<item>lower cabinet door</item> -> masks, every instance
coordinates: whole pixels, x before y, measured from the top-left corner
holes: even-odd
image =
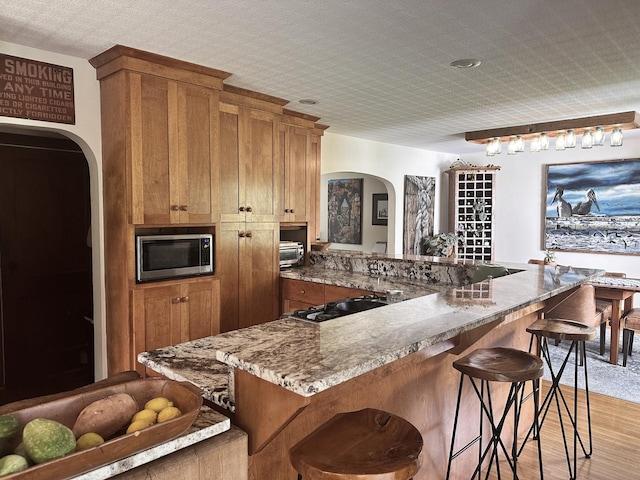
[[[143,285],[132,290],[132,336],[133,342],[131,368],[148,375],[152,373],[136,361],[138,353],[176,344],[219,333],[220,325],[220,295],[219,280],[211,278],[170,282],[156,285]]]

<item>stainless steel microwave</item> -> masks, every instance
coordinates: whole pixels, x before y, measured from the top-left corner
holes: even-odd
[[[140,235],[136,237],[136,279],[138,283],[149,281],[207,274],[213,273],[214,258],[213,251],[213,236],[209,234],[194,234],[164,235]]]

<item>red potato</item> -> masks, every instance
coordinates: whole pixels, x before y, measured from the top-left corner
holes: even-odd
[[[135,399],[131,395],[124,393],[118,393],[93,402],[85,407],[80,413],[77,418],[72,429],[77,438],[86,433],[93,432],[99,434],[105,441],[127,425],[138,410],[138,405]]]

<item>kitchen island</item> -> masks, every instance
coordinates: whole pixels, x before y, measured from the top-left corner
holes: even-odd
[[[139,362],[170,378],[190,381],[204,390],[212,388],[210,369],[222,369],[229,404],[235,409],[230,420],[249,434],[249,479],[295,479],[295,473],[289,464],[287,452],[290,447],[337,412],[372,407],[386,410],[406,418],[422,432],[425,444],[423,466],[415,480],[444,477],[459,377],[450,364],[459,356],[480,346],[507,346],[527,349],[530,341],[525,328],[538,318],[548,302],[555,301],[582,283],[603,273],[598,270],[522,265],[508,266],[515,273],[499,278],[489,278],[478,284],[469,284],[470,274],[460,273],[460,264],[443,265],[458,272],[456,278],[465,284],[444,286],[442,282],[424,282],[425,294],[398,303],[320,323],[305,321],[286,316],[273,322],[140,354]],[[285,275],[304,275],[304,268],[300,270]],[[370,275],[371,284],[378,283],[378,278]],[[471,420],[468,431],[476,429]],[[439,291],[431,293],[436,283]],[[425,279],[413,278],[412,283]]]

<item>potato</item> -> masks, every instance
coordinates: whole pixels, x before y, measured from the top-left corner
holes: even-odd
[[[98,434],[106,440],[125,427],[131,420],[138,410],[138,405],[135,399],[127,393],[118,393],[96,401],[88,405],[81,411],[76,420],[72,429],[77,438],[86,433],[92,432]]]

